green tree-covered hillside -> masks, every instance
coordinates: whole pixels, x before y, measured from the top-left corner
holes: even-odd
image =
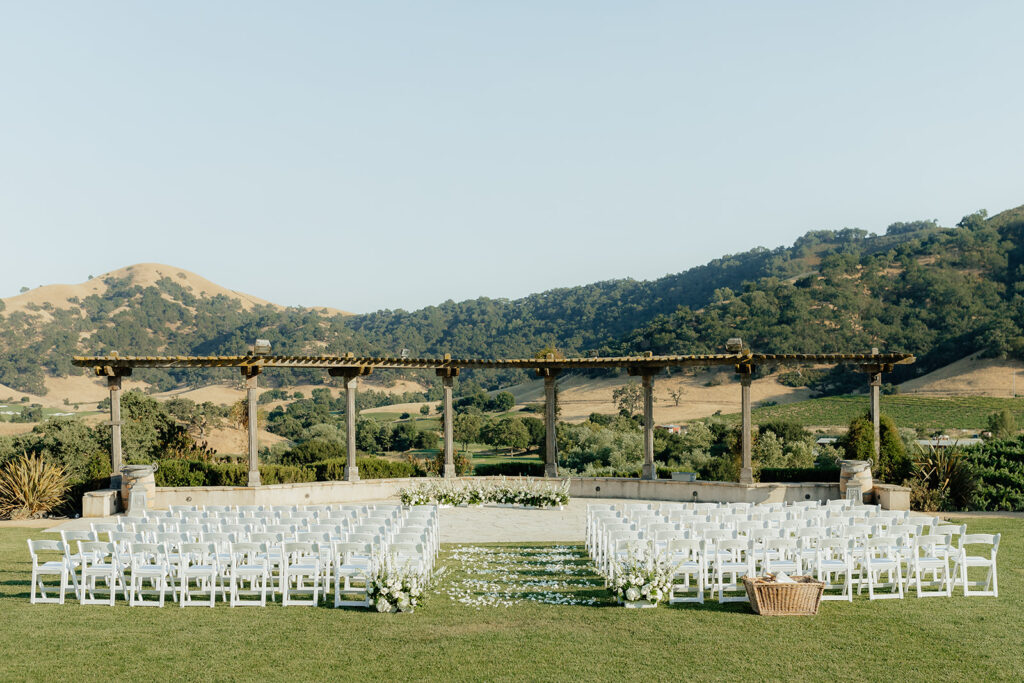
[[[554,345],[568,355],[642,352],[681,353],[720,350],[726,338],[741,335],[753,348],[773,352],[866,350],[872,347],[916,353],[920,362],[904,372],[920,373],[975,352],[1021,356],[1024,346],[1024,206],[989,218],[982,211],[965,217],[957,227],[943,228],[931,221],[895,222],[882,236],[855,229],[809,232],[789,247],[757,248],[653,281],[615,280],[549,291],[514,300],[485,298],[440,304],[415,311],[387,310],[350,317],[320,309],[253,304],[232,296],[197,294],[186,282],[167,277],[139,285],[131,276],[105,276],[102,288],[86,297],[0,309],[0,384],[39,394],[46,374],[61,376],[74,372],[69,359],[75,353],[188,354],[243,354],[254,338],[269,338],[276,353],[344,353],[395,355],[407,348],[414,355],[452,354],[457,357],[533,356],[537,349]],[[221,380],[228,372],[151,371],[143,378],[163,389]],[[324,373],[281,370],[266,374],[269,383],[324,381]],[[808,379],[827,392],[845,389],[849,379],[841,371]],[[527,377],[515,371],[483,377],[491,385]]]

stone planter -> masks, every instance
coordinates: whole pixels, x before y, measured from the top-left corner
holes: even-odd
[[[853,460],[845,460],[840,460],[840,466],[841,470],[839,484],[839,489],[841,497],[846,497],[848,485],[855,486],[859,485],[861,494],[869,494],[873,489],[873,481],[871,471],[871,464],[869,461]]]

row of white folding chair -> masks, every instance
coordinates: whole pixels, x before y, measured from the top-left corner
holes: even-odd
[[[278,591],[282,593],[282,604],[297,604],[295,595],[310,595],[310,604],[315,604],[321,584],[325,595],[335,565],[342,572],[346,589],[351,589],[353,581],[360,574],[352,569],[357,566],[369,568],[369,561],[353,560],[353,548],[369,558],[372,552],[371,544],[333,543],[317,543],[309,541],[287,541],[280,544],[276,555],[267,543],[229,543],[227,547],[215,542],[181,543],[172,552],[166,543],[133,542],[120,549],[116,543],[81,540],[77,554],[77,564],[71,561],[68,546],[59,541],[30,541],[29,546],[33,561],[32,601],[63,602],[68,580],[74,577],[74,566],[80,570],[82,580],[74,582],[75,593],[83,604],[113,604],[118,591],[122,591],[133,606],[144,599],[144,584],[148,581],[159,598],[154,604],[162,605],[168,588],[174,594],[175,580],[179,589],[177,599],[182,606],[193,603],[195,594],[206,594],[212,607],[218,589],[228,599],[229,588],[224,582],[230,578],[230,594],[233,605],[239,598],[236,573],[239,563],[236,547],[252,555],[252,545],[261,548],[265,569],[261,589],[263,605],[268,587],[274,591],[271,568],[276,563],[278,570]],[[430,558],[419,536],[383,550],[398,555],[401,562],[413,562],[419,571],[429,572]],[[43,585],[40,576],[58,575],[61,580],[59,598],[51,598],[44,592],[38,601],[35,596],[36,587]],[[62,553],[61,559],[38,563],[37,552],[44,549]],[[315,574],[308,571],[312,550],[316,553]],[[241,573],[253,579],[252,566]],[[361,591],[365,597],[365,571]],[[314,583],[306,586],[306,578]],[[106,595],[97,599],[97,593]]]

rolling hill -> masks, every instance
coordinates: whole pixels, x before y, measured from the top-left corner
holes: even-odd
[[[913,352],[920,362],[894,375],[893,381],[905,383],[975,353],[984,358],[1020,358],[1024,353],[1024,206],[988,218],[983,212],[966,216],[957,227],[940,227],[932,221],[896,222],[881,236],[854,229],[809,232],[789,247],[757,248],[653,281],[613,280],[543,292],[515,300],[482,298],[458,302],[448,301],[416,311],[388,310],[359,315],[321,308],[284,307],[227,289],[185,270],[154,264],[130,266],[75,285],[49,285],[0,301],[0,385],[38,396],[54,391],[54,379],[81,375],[69,362],[72,354],[117,352],[143,354],[243,354],[254,337],[270,338],[276,353],[344,353],[391,355],[404,348],[414,354],[489,357],[530,356],[545,346],[556,346],[569,355],[624,353],[695,353],[719,350],[728,336],[742,336],[753,348],[772,352],[865,350],[872,347]],[[863,379],[840,371],[809,370],[777,377],[786,387],[807,387],[821,394],[860,388]],[[236,378],[225,371],[153,371],[142,377],[156,391],[183,390]],[[321,372],[277,370],[266,374],[267,385],[317,384],[326,379]],[[531,379],[520,370],[474,374],[486,386],[512,385]],[[400,373],[381,373],[384,382],[399,378]]]

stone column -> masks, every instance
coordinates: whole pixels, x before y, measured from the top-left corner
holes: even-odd
[[[741,388],[741,404],[742,422],[741,426],[742,464],[740,475],[740,483],[747,484],[753,484],[752,469],[752,438],[751,399],[750,391],[752,378],[750,373],[740,374]]]
[[[346,404],[346,449],[347,459],[344,474],[345,481],[359,481],[358,467],[356,460],[356,407],[355,402],[358,383],[358,376],[347,376],[345,380]]]
[[[122,482],[121,470],[122,466],[121,409],[120,401],[122,386],[122,375],[107,376],[107,383],[109,391],[110,405],[111,448],[111,465],[112,471],[110,479],[110,488],[120,491]]]
[[[328,372],[333,377],[342,377],[344,381],[346,400],[346,464],[343,477],[345,481],[359,481],[358,467],[356,461],[356,422],[357,414],[355,403],[359,376],[372,374],[372,367],[342,367],[340,368],[330,368]]]
[[[540,371],[544,377],[545,399],[545,426],[546,430],[545,447],[545,477],[558,477],[557,452],[557,443],[556,422],[557,418],[555,385],[558,369],[545,368]]]
[[[261,485],[258,452],[259,448],[258,433],[258,376],[261,369],[252,367],[242,367],[242,374],[246,381],[248,421],[248,473],[247,486],[254,487]]]
[[[877,467],[880,457],[880,394],[881,380],[882,376],[881,372],[870,372],[869,376],[871,415],[873,426],[873,451],[874,463]]]
[[[653,431],[654,427],[653,408],[653,375],[644,373],[642,377],[642,381],[644,408],[644,461],[642,471],[642,478],[649,480],[657,479],[657,472],[654,462],[654,438]]]
[[[443,478],[456,478],[456,469],[454,461],[453,410],[453,388],[454,378],[458,373],[458,368],[443,368],[436,371],[442,380],[443,402],[443,441],[442,446],[445,457],[443,471]]]

